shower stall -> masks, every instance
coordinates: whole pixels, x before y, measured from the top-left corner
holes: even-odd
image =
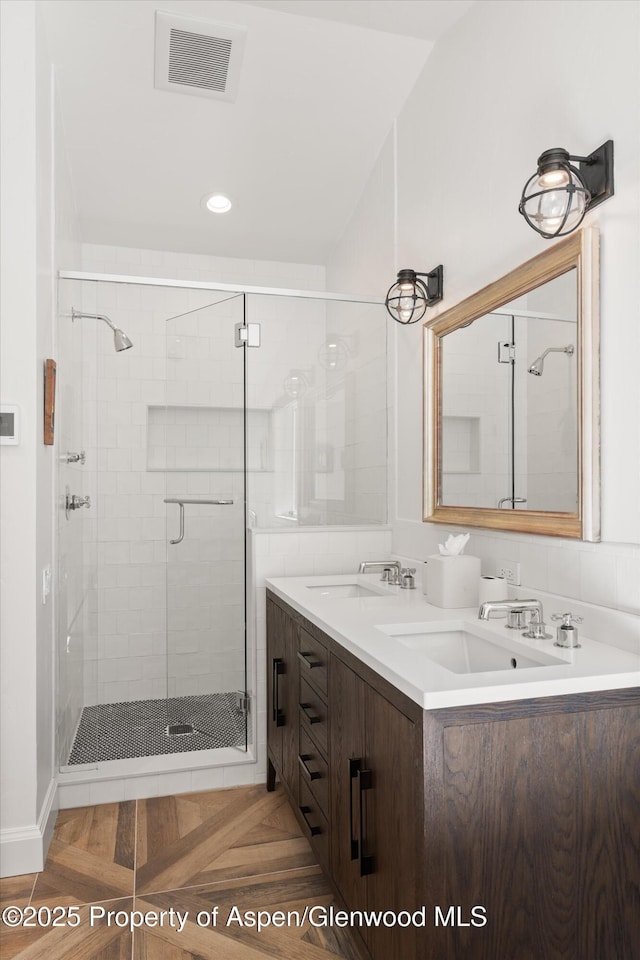
[[[576,351],[577,337],[576,308],[571,305],[564,316],[531,310],[502,308],[485,315],[465,327],[447,335],[442,346],[442,499],[446,505],[472,506],[518,510],[576,511],[578,503],[578,450],[577,446],[578,400]]]
[[[252,586],[248,581],[248,528],[372,526],[386,523],[386,417],[386,332],[384,308],[378,301],[293,291],[96,274],[65,273],[60,275],[57,426],[58,472],[58,665],[56,739],[60,777],[181,768],[180,764],[233,764],[253,759],[263,704],[252,624]]]

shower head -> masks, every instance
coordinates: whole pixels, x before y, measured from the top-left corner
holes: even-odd
[[[553,352],[559,352],[572,356],[574,352],[574,346],[571,344],[564,347],[551,347],[546,349],[540,356],[536,358],[528,369],[529,373],[536,376],[541,376],[543,372],[545,359],[548,353]]]
[[[77,311],[72,308],[72,320],[84,318],[101,320],[107,324],[114,333],[114,347],[117,353],[131,348],[133,344],[129,337],[119,328],[105,315],[97,314],[91,314]]]
[[[132,347],[133,343],[121,329],[115,327],[114,332],[114,342],[115,350],[118,352],[126,350]]]

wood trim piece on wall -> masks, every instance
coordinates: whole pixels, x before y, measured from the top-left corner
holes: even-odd
[[[57,365],[53,359],[46,359],[44,366],[44,430],[43,441],[45,445],[54,445],[55,412],[55,393]]]

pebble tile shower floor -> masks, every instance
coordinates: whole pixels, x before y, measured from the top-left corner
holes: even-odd
[[[246,740],[244,715],[238,710],[235,693],[218,693],[207,695],[135,701],[84,707],[69,758],[68,765],[206,750],[224,747],[244,747]],[[194,729],[193,735],[167,736],[167,724],[190,723]]]

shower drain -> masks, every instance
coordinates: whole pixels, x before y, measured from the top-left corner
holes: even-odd
[[[177,723],[175,724],[169,724],[166,728],[165,732],[167,736],[187,736],[192,735],[197,732],[191,723]]]

